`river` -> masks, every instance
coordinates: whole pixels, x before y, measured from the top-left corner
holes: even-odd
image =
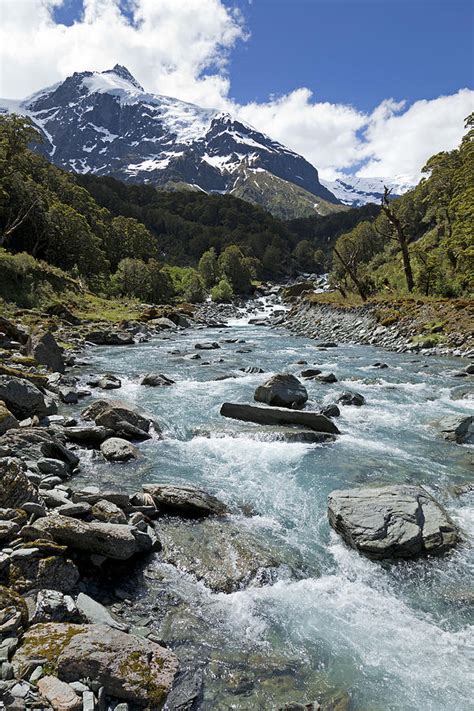
[[[156,558],[146,569],[135,614],[154,618],[152,625],[160,637],[171,644],[187,666],[203,668],[205,686],[202,709],[276,709],[291,700],[308,703],[325,694],[333,699],[331,708],[344,708],[345,691],[350,695],[349,709],[363,711],[463,711],[471,708],[474,661],[474,563],[472,546],[465,541],[446,557],[390,564],[370,561],[347,547],[328,525],[326,500],[332,490],[376,483],[414,482],[427,486],[467,536],[474,534],[473,495],[454,496],[453,485],[465,483],[472,468],[472,447],[445,442],[429,423],[446,415],[472,411],[472,399],[452,399],[468,380],[452,377],[466,361],[392,353],[372,347],[347,345],[320,351],[311,340],[290,335],[284,330],[248,325],[245,319],[234,319],[226,329],[188,330],[133,346],[96,348],[87,354],[87,373],[113,372],[122,378],[122,389],[105,394],[135,403],[154,414],[165,434],[140,445],[142,457],[134,464],[112,465],[86,458],[73,486],[94,485],[136,492],[144,482],[189,482],[214,493],[232,507],[243,503],[255,515],[233,514],[236,525],[300,557],[299,567],[307,573],[228,594],[216,593]],[[222,402],[252,402],[254,389],[271,374],[281,372],[301,373],[300,359],[337,375],[335,385],[306,381],[310,409],[329,403],[345,388],[364,394],[366,405],[342,407],[337,423],[342,433],[334,444],[315,445],[257,440],[238,434],[241,425],[218,415]],[[177,382],[172,387],[150,388],[138,385],[139,375],[150,371],[163,373]],[[183,353],[195,353],[196,341],[220,341],[220,350],[201,351],[201,360],[184,359]],[[239,368],[259,365],[266,374],[243,375]],[[195,436],[196,428],[212,431],[210,436]],[[377,360],[389,365],[385,370],[372,367]],[[225,343],[223,339],[237,339],[246,343]],[[173,604],[163,610],[164,599]]]

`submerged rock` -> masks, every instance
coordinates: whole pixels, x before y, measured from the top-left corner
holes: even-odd
[[[328,514],[330,524],[344,539],[349,545],[368,557],[377,559],[388,558],[411,558],[423,555],[444,553],[459,541],[459,532],[446,512],[424,488],[418,486],[402,485],[393,485],[370,488],[360,488],[333,491],[328,498]]]
[[[13,665],[17,676],[22,677],[31,666],[41,660],[61,681],[72,682],[85,678],[92,679],[105,688],[105,693],[112,697],[155,709],[161,708],[171,687],[178,668],[178,661],[173,652],[149,640],[125,633],[102,624],[82,625],[51,623],[34,625],[25,634],[22,645],[13,657]]]
[[[278,571],[283,568],[287,573],[292,571],[285,556],[259,539],[253,531],[246,531],[231,522],[210,518],[198,522],[169,520],[160,523],[160,536],[163,547],[161,556],[164,561],[173,564],[182,571],[193,575],[213,591],[230,593],[249,585],[259,586],[274,582],[278,575]],[[288,557],[293,563],[300,564],[294,550]]]
[[[294,376],[290,374],[278,374],[268,379],[264,384],[257,387],[254,394],[254,400],[271,405],[292,408],[302,408],[308,399],[308,393],[302,383]]]
[[[224,403],[221,408],[220,413],[222,416],[240,420],[254,422],[258,424],[268,425],[301,425],[317,432],[326,432],[330,434],[339,434],[339,430],[336,426],[329,418],[322,414],[314,412],[301,411],[272,407],[265,407],[242,404],[230,403]]]
[[[226,505],[215,497],[202,490],[190,485],[152,484],[143,485],[143,490],[152,497],[155,504],[161,509],[181,515],[192,517],[205,517],[211,515],[224,515],[228,510]]]

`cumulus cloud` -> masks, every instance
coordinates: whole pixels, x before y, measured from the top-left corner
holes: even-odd
[[[284,96],[271,97],[264,103],[235,104],[231,97],[231,85],[227,70],[229,54],[237,43],[249,38],[241,15],[222,0],[82,0],[82,15],[70,26],[56,24],[53,12],[67,0],[0,0],[0,96],[7,98],[22,98],[77,71],[107,69],[118,63],[125,65],[148,91],[174,96],[207,107],[228,110],[285,145],[302,154],[319,169],[322,177],[330,180],[344,173],[357,171],[358,175],[366,177],[385,177],[402,176],[407,182],[416,181],[427,158],[433,153],[454,148],[463,134],[463,120],[474,107],[474,92],[464,89],[455,94],[428,101],[420,100],[409,106],[387,98],[370,115],[348,105],[320,102],[308,88],[300,87]]]

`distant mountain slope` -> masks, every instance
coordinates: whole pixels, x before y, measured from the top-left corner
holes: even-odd
[[[44,144],[38,148],[51,162],[64,169],[84,174],[109,175],[127,182],[148,183],[164,186],[168,183],[189,183],[209,192],[230,192],[234,187],[241,165],[246,164],[295,185],[319,199],[335,204],[340,202],[319,180],[317,169],[299,155],[227,113],[202,108],[173,98],[146,93],[126,68],[116,65],[111,71],[75,73],[62,82],[37,93],[22,101],[0,100],[0,112],[13,112],[29,116],[44,136]],[[267,205],[263,197],[258,204]]]

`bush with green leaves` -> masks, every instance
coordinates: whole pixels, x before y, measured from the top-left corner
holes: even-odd
[[[219,303],[230,303],[234,295],[232,287],[226,278],[223,278],[215,285],[211,291],[211,295],[212,301]]]

